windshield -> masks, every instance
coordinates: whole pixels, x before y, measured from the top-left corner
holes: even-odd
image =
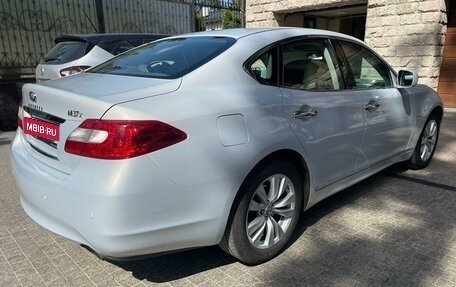
[[[175,38],[152,43],[129,51],[123,54],[97,66],[87,72],[143,77],[170,79],[174,79],[182,76],[197,68],[220,54],[234,44],[235,39],[224,37],[191,37],[187,38]]]
[[[85,55],[87,44],[86,42],[72,41],[67,41],[65,42],[61,42],[55,45],[42,59],[39,63],[54,64],[62,64],[79,59],[80,58]]]

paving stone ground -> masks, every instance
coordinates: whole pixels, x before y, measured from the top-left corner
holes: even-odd
[[[433,161],[427,169],[419,171],[406,171],[396,167],[391,168],[335,195],[303,213],[291,245],[282,255],[260,266],[250,267],[240,264],[214,246],[142,260],[123,262],[110,262],[101,260],[75,243],[50,232],[33,222],[22,210],[19,200],[19,193],[12,177],[9,155],[9,145],[13,132],[0,132],[0,287],[31,286],[190,286],[418,286],[456,286],[456,111],[445,113],[439,145]]]

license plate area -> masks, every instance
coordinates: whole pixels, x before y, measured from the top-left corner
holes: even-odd
[[[60,137],[60,129],[59,125],[54,124],[28,117],[24,117],[23,121],[23,129],[25,134],[37,137],[56,142],[58,142]]]

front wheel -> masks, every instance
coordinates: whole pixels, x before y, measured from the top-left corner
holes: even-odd
[[[409,162],[409,167],[413,169],[421,169],[426,167],[430,162],[432,158],[438,141],[440,126],[440,119],[437,115],[433,114],[427,120],[423,129],[421,133],[413,154]]]
[[[241,188],[240,193],[235,201],[225,234],[220,246],[228,253],[249,265],[260,264],[273,258],[279,254],[287,244],[294,230],[302,210],[303,198],[303,192],[302,181],[295,167],[286,161],[276,161],[265,165],[249,176]]]

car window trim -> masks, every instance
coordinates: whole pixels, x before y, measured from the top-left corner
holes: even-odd
[[[317,34],[315,35],[303,35],[295,36],[279,40],[266,46],[255,53],[244,62],[243,67],[244,71],[256,81],[261,84],[275,86],[283,88],[296,89],[294,88],[282,85],[283,79],[282,54],[281,45],[301,39],[327,39],[330,43],[336,58],[340,58],[338,63],[340,68],[340,72],[342,77],[342,82],[345,88],[334,91],[349,90],[361,90],[355,86],[354,77],[345,55],[340,46],[339,41],[349,42],[360,46],[367,49],[372,53],[385,65],[386,65],[390,72],[391,81],[394,85],[390,88],[397,87],[397,73],[393,67],[380,55],[363,42],[335,35],[323,35]],[[261,83],[255,79],[254,75],[249,72],[248,63],[260,55],[273,47],[276,47],[278,53],[276,63],[278,71],[277,76],[277,84]],[[317,91],[320,92],[333,92],[331,91]],[[337,49],[340,49],[339,53]],[[339,65],[341,61],[342,65]]]

